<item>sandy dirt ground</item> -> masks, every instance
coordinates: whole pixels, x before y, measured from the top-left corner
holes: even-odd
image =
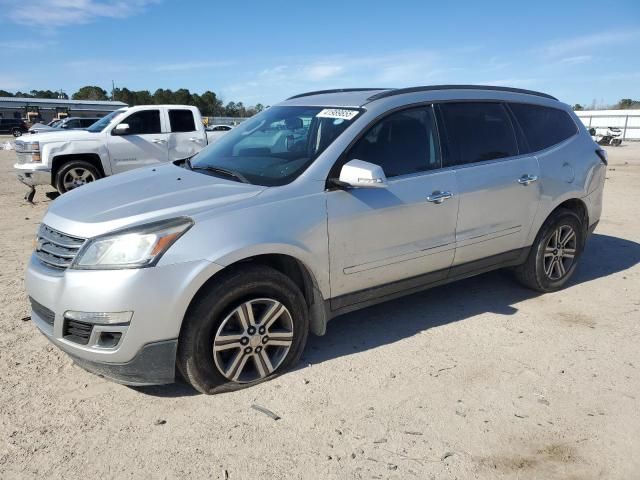
[[[0,479],[41,478],[154,478],[261,479],[302,478],[325,479],[449,479],[501,478],[526,479],[640,479],[640,183],[640,143],[609,149],[610,161],[602,222],[589,242],[578,271],[565,291],[541,296],[518,286],[507,272],[495,272],[334,319],[324,337],[311,337],[299,368],[273,381],[236,393],[205,397],[182,385],[135,389],[107,382],[76,367],[69,358],[48,343],[31,322],[22,278],[36,229],[50,201],[40,190],[32,206],[23,201],[24,188],[10,174],[15,153],[0,150]],[[256,403],[281,416],[277,421],[250,407]]]

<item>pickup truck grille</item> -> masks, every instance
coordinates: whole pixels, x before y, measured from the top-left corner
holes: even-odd
[[[71,236],[57,231],[43,224],[41,224],[37,237],[37,243],[35,251],[35,255],[41,262],[50,267],[61,270],[68,268],[84,243],[85,239]]]

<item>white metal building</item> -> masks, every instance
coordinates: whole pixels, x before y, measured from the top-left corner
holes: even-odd
[[[593,127],[616,127],[622,129],[623,133],[623,140],[640,140],[640,110],[630,110],[591,110],[575,111],[577,115],[588,128]]]
[[[67,116],[90,117],[101,117],[119,108],[126,107],[127,104],[117,101],[106,101],[51,99],[16,97],[0,97],[0,117],[5,118],[25,118],[39,115],[40,121],[48,122],[60,114],[66,114]]]

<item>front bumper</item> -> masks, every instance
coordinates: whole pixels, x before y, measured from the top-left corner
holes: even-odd
[[[134,386],[142,386],[168,384],[175,382],[175,363],[178,341],[176,339],[160,342],[156,342],[145,345],[131,361],[124,363],[107,363],[90,361],[67,352],[78,366],[92,373],[118,383]]]
[[[52,181],[51,170],[47,167],[36,167],[32,165],[18,163],[14,165],[14,170],[19,181],[28,186],[33,187],[39,185],[51,185]]]
[[[33,255],[26,272],[26,292],[40,307],[32,309],[32,321],[51,342],[67,353],[83,368],[118,382],[135,385],[144,385],[170,383],[174,380],[175,356],[182,321],[191,300],[202,284],[223,267],[204,260],[138,269],[106,270],[55,270],[44,265]],[[111,325],[93,324],[90,342],[81,345],[70,336],[64,314],[68,310],[83,312],[134,312],[128,324]],[[115,347],[106,348],[93,341],[95,330],[113,330],[121,332],[122,337]],[[41,307],[50,313],[48,319]]]

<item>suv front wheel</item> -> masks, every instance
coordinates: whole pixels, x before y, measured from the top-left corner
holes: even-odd
[[[525,263],[515,269],[516,276],[522,284],[534,290],[545,293],[561,289],[573,274],[584,247],[585,233],[582,219],[573,211],[565,209],[560,209],[555,212],[545,221],[536,238]]]
[[[192,304],[185,318],[179,341],[177,360],[178,369],[184,378],[201,393],[211,394],[241,389],[275,377],[293,367],[298,361],[305,346],[308,334],[308,321],[306,303],[300,290],[287,276],[269,267],[257,265],[236,267],[215,280],[211,289]]]
[[[22,135],[22,131],[18,128],[16,128],[12,130],[12,133],[15,138],[16,136],[16,138],[21,136]]]

